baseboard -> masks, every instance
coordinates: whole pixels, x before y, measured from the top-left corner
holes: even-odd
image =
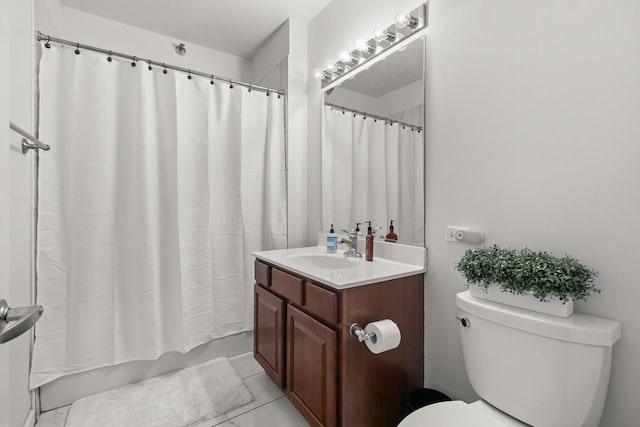
[[[35,412],[33,408],[31,408],[28,415],[25,420],[23,427],[34,427],[36,422],[36,417]]]

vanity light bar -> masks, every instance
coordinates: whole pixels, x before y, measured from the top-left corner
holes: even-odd
[[[356,47],[352,52],[344,51],[340,53],[340,60],[336,62],[329,62],[325,69],[314,69],[314,77],[321,81],[322,90],[327,90],[329,85],[333,86],[337,80],[343,80],[355,70],[367,66],[371,65],[370,61],[381,56],[386,56],[387,51],[393,48],[414,34],[427,27],[428,23],[428,3],[425,3],[407,14],[402,12],[396,16],[394,24],[384,27],[375,27],[373,36],[369,40],[359,39],[356,43]]]

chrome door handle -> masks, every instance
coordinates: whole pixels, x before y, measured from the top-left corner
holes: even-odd
[[[21,335],[34,326],[41,316],[43,312],[43,307],[39,305],[24,307],[10,308],[4,299],[0,299],[0,344],[11,340]]]

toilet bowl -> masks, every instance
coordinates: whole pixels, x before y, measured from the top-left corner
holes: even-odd
[[[604,405],[610,374],[613,344],[621,337],[621,326],[619,322],[578,313],[566,318],[561,318],[471,297],[468,291],[456,295],[463,353],[467,375],[474,390],[482,399],[470,404],[460,401],[443,402],[424,407],[410,414],[400,423],[398,427],[428,427],[435,426],[458,427],[511,427],[531,425],[537,427],[598,427]]]
[[[438,403],[421,408],[412,413],[399,424],[399,427],[486,427],[526,427],[527,425],[518,421],[481,400],[468,404],[462,401],[451,401]]]

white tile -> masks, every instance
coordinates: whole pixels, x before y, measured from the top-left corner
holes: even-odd
[[[190,427],[211,427],[215,426],[220,425],[225,422],[228,421],[228,417],[224,414],[213,418],[206,421]]]
[[[220,427],[308,427],[309,425],[302,416],[286,397],[282,398],[262,406],[254,410],[238,416],[220,425]]]
[[[255,359],[252,352],[248,352],[240,355],[229,358],[230,362],[238,373],[239,376],[243,379],[259,373],[264,372],[263,368],[261,367]]]
[[[69,411],[71,407],[70,405],[63,407],[45,412],[42,413],[37,423],[36,422],[36,427],[64,427],[67,417]]]
[[[236,416],[252,410],[280,398],[284,396],[283,391],[277,387],[269,377],[263,372],[244,379],[245,383],[253,395],[255,400],[246,405],[226,413],[227,417],[231,419]]]

